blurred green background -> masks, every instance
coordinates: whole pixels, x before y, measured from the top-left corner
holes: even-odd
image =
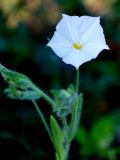
[[[101,23],[104,29],[107,42],[111,50],[109,51],[102,51],[96,59],[86,63],[80,67],[80,90],[84,95],[84,102],[81,121],[81,127],[78,131],[76,138],[71,147],[70,160],[120,160],[120,0],[0,0],[0,62],[7,67],[23,73],[30,77],[33,81],[37,85],[49,94],[51,89],[66,88],[69,84],[74,83],[75,75],[75,69],[70,65],[64,64],[46,45],[48,41],[52,36],[56,25],[61,18],[61,14],[63,13],[80,16],[84,15],[97,16],[101,16]],[[0,155],[0,159],[3,160],[7,159],[24,160],[47,160],[54,159],[54,149],[46,132],[36,112],[33,107],[31,102],[27,101],[20,101],[8,99],[3,92],[6,86],[2,78],[0,76]],[[49,124],[49,116],[51,112],[50,106],[44,100],[39,100],[38,103],[46,118]]]

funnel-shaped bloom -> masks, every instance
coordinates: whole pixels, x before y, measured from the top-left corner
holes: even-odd
[[[59,56],[65,63],[70,64],[76,67],[76,69],[78,69],[80,65],[97,57],[100,52],[104,49],[109,49],[109,48],[106,43],[104,35],[103,30],[100,24],[100,17],[81,16],[82,17],[74,16],[70,16],[63,14],[63,17],[58,24],[56,28],[56,30],[52,38],[47,45],[48,46],[50,46],[57,56]]]

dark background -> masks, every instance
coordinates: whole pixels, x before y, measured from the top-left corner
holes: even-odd
[[[81,121],[81,130],[78,131],[76,138],[72,145],[69,160],[103,160],[119,160],[120,158],[120,79],[120,0],[0,0],[0,62],[7,67],[25,74],[31,78],[34,83],[49,94],[51,89],[65,88],[72,83],[74,83],[75,75],[75,69],[70,65],[65,64],[53,53],[51,49],[46,47],[47,42],[52,36],[56,25],[60,19],[62,13],[80,16],[84,15],[97,16],[101,15],[101,23],[103,27],[107,42],[110,48],[110,51],[102,51],[96,59],[86,63],[80,67],[80,92],[83,92],[84,98],[84,102]],[[0,155],[0,159],[3,160],[7,159],[24,160],[36,160],[40,159],[47,160],[54,159],[54,149],[46,132],[31,102],[27,101],[9,100],[3,92],[7,85],[0,76]],[[51,112],[51,108],[44,100],[40,99],[38,103],[46,118],[49,124],[49,116]]]

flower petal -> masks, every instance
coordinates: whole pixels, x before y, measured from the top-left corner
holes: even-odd
[[[90,29],[91,31],[92,26],[93,28],[95,24],[99,24],[100,22],[100,17],[96,17],[86,16],[81,16],[79,19],[79,34],[80,40],[87,34]]]
[[[83,35],[80,39],[80,41],[83,45],[86,44],[88,43],[86,42],[91,42],[95,44],[95,46],[97,42],[99,45],[102,44],[106,45],[106,43],[104,35],[103,30],[100,24],[100,17],[97,17],[96,19],[91,25],[88,29]],[[108,46],[107,49],[109,49]]]
[[[96,43],[88,43],[85,45],[84,46],[82,50],[88,54],[91,55],[92,58],[96,58],[101,51],[105,49],[109,50],[109,48],[106,44],[102,43],[104,44],[100,43],[94,42]]]
[[[76,16],[68,16],[63,14],[63,17],[56,27],[56,31],[51,40],[48,44],[58,56],[62,58],[62,59],[65,63],[70,64],[76,67],[76,70],[82,64],[92,59],[97,57],[100,52],[104,49],[109,49],[109,48],[106,43],[104,35],[103,30],[100,24],[100,17],[96,17],[84,16],[80,17]],[[82,47],[80,48],[78,47],[74,47],[74,45],[82,45]]]
[[[93,23],[97,23],[95,22],[99,23],[100,20],[99,17],[94,17],[86,16],[82,16],[80,17],[79,18],[79,22],[78,20],[79,26],[79,32],[78,32],[80,39],[85,35],[83,34],[86,34],[89,29],[95,24]]]
[[[91,60],[97,57],[100,52],[104,49],[102,45],[102,47],[100,46],[101,47],[96,46],[96,47],[91,46],[87,45],[89,46],[84,47],[80,50],[77,50],[73,49],[73,51],[65,56],[63,57],[63,61],[68,64],[71,64],[77,68],[75,69],[78,69],[80,65],[81,65],[86,62]]]
[[[54,51],[56,55],[62,58],[64,56],[70,52],[71,52],[72,48],[72,43],[65,38],[57,31],[56,31],[53,36],[52,38],[47,45],[47,46],[51,47],[53,51]]]
[[[63,59],[63,62],[67,63],[65,64],[70,64],[74,66],[74,68],[75,66],[77,70],[79,67],[83,62],[81,58],[83,57],[81,56],[80,55],[80,51],[79,51],[75,49],[73,49],[72,52],[67,55],[68,56],[63,57],[62,61]]]
[[[50,47],[52,48],[52,49],[55,53],[55,54],[61,58],[62,58],[67,55],[71,52],[72,48],[68,47],[63,47],[55,46]]]
[[[68,39],[72,41],[73,42],[77,42],[79,40],[79,36],[78,33],[79,29],[78,26],[79,28],[78,24],[79,18],[78,16],[70,16],[63,14],[63,18],[61,20],[58,24],[56,28],[57,32],[58,31]]]
[[[82,48],[82,52],[86,55],[87,55],[88,59],[87,61],[88,61],[97,57],[100,52],[105,49],[108,49],[108,46],[104,44],[104,45],[93,44],[90,44],[86,45],[86,46]],[[83,56],[82,53],[81,56]],[[84,58],[85,58],[85,57],[84,56]],[[85,59],[85,61],[86,61],[86,60]]]
[[[52,38],[48,43],[47,46],[53,47],[51,46],[64,47],[71,47],[72,45],[71,41],[68,40],[62,35],[57,31],[56,30]]]
[[[83,46],[83,51],[88,52],[88,54],[90,54],[92,58],[96,58],[100,52],[104,49],[108,49],[109,51],[109,48],[107,44],[106,43],[102,27],[98,24],[97,25],[87,32],[86,36],[84,36],[82,40],[81,40],[84,47]]]

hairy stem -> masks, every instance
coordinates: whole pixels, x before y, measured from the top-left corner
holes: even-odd
[[[71,122],[69,130],[67,139],[66,144],[66,155],[65,160],[69,159],[68,158],[68,156],[70,148],[71,143],[74,137],[74,135],[70,133],[72,133],[74,129],[74,125],[75,115],[76,117],[75,112],[76,108],[78,104],[78,97],[76,100],[75,107],[73,109],[72,113]],[[79,90],[79,70],[77,70],[76,77],[76,94],[78,94]]]

